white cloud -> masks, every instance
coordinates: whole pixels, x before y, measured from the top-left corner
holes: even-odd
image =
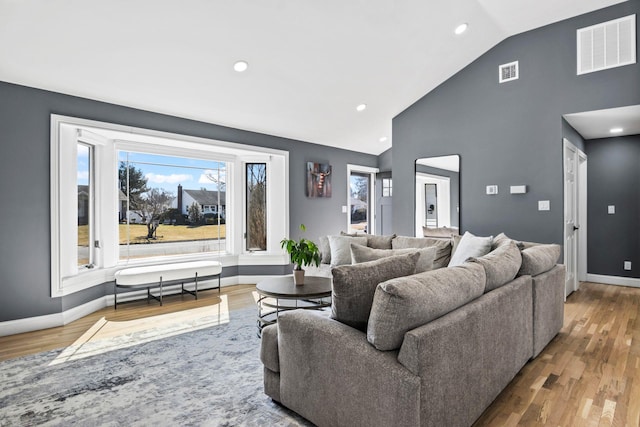
[[[166,183],[170,184],[174,184],[183,182],[192,181],[193,180],[193,176],[189,174],[178,174],[164,175],[152,173],[151,172],[144,175],[150,183],[161,184]]]
[[[77,174],[77,180],[80,181],[87,181],[89,177],[89,172],[87,171],[78,171]]]

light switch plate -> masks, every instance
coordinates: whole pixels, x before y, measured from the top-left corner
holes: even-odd
[[[609,205],[608,208],[608,214],[615,214],[615,205]]]
[[[624,270],[630,270],[632,269],[631,265],[632,265],[631,261],[624,261]]]
[[[342,207],[342,213],[347,213],[347,207],[348,206],[344,205]]]
[[[538,210],[541,211],[549,211],[550,209],[550,201],[546,200],[542,200],[538,201]]]
[[[494,195],[498,194],[498,186],[496,185],[487,185],[486,188],[486,194],[489,195]]]
[[[510,193],[513,194],[524,194],[527,192],[526,187],[526,185],[518,185],[514,186],[510,186]]]

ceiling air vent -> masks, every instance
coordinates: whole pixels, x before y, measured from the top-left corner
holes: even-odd
[[[514,61],[514,62],[503,64],[499,66],[499,83],[503,83],[509,81],[515,80],[519,78],[519,68],[518,61]]]
[[[625,17],[577,30],[577,71],[578,75],[635,63],[636,59],[636,15]]]

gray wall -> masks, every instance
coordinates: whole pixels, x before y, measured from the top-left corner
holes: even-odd
[[[397,116],[393,121],[393,131],[394,227],[397,234],[411,234],[414,210],[407,207],[414,205],[413,163],[416,158],[454,154],[461,154],[461,222],[463,229],[481,235],[495,234],[503,231],[516,239],[562,243],[563,192],[562,161],[562,114],[640,104],[640,66],[636,64],[584,75],[576,76],[576,29],[635,13],[640,13],[640,1],[631,1],[514,36],[499,44]],[[520,80],[498,84],[498,65],[519,60]],[[523,195],[509,195],[509,185],[528,185],[528,193]],[[551,208],[548,212],[537,212],[537,200],[549,200]],[[499,185],[499,195],[485,196],[485,185]]]
[[[585,142],[588,159],[587,185],[588,265],[588,273],[640,278],[640,135],[591,140]],[[623,261],[632,261],[632,270],[626,272],[623,268]],[[611,215],[607,213],[608,205],[615,205],[615,214]]]
[[[378,157],[339,149],[168,116],[16,85],[0,82],[0,142],[2,149],[0,160],[0,181],[3,185],[3,198],[0,227],[1,244],[0,263],[0,321],[4,321],[60,312],[112,292],[112,287],[107,285],[99,286],[61,298],[50,298],[50,232],[49,173],[50,117],[52,113],[175,133],[286,150],[290,152],[290,216],[291,236],[298,237],[298,224],[305,223],[308,227],[307,237],[315,239],[322,234],[336,233],[346,227],[346,214],[341,214],[341,206],[347,204],[346,173],[347,163],[376,167]],[[305,167],[307,160],[332,164],[333,197],[325,199],[309,199],[305,197]],[[277,267],[246,266],[223,274],[281,274],[289,268]]]
[[[416,172],[420,172],[435,175],[447,177],[450,179],[450,202],[451,222],[451,226],[456,227],[460,227],[458,207],[460,200],[460,173],[442,169],[416,164],[415,166]]]

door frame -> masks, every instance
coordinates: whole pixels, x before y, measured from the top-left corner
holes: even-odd
[[[351,222],[351,196],[350,183],[351,173],[354,172],[369,175],[369,186],[368,190],[369,194],[368,207],[368,228],[367,233],[372,235],[375,234],[376,228],[376,174],[379,173],[379,169],[372,167],[351,164],[347,164],[347,213],[346,223],[347,225],[347,231],[350,232]]]
[[[566,171],[566,154],[567,148],[575,153],[574,162],[575,176],[574,193],[577,199],[575,207],[575,216],[578,228],[575,233],[575,238],[577,238],[575,264],[575,281],[572,289],[565,289],[565,298],[572,292],[579,290],[579,285],[581,281],[586,281],[587,271],[587,155],[568,139],[563,137],[562,153],[563,177],[563,244],[563,258],[566,266],[568,255],[568,250],[566,242],[568,238],[566,224],[567,208]]]

